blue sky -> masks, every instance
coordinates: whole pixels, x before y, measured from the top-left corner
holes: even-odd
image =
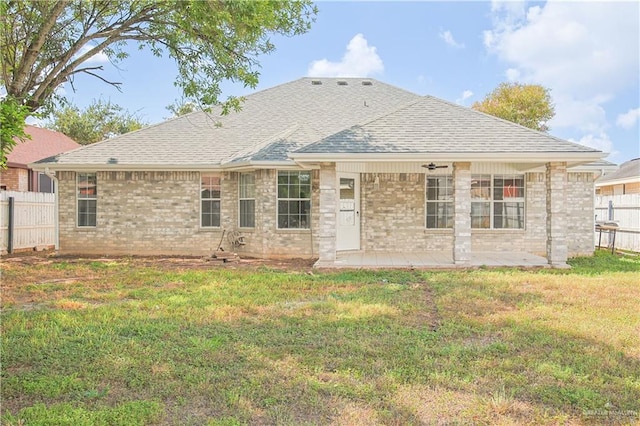
[[[273,37],[277,51],[261,58],[261,77],[258,90],[306,76],[350,76],[371,77],[423,95],[427,94],[468,106],[481,99],[501,82],[508,81],[540,84],[550,88],[557,115],[551,123],[551,134],[611,153],[609,160],[618,163],[640,156],[639,128],[640,114],[640,2],[526,2],[520,1],[462,2],[326,2],[317,2],[320,12],[310,33],[292,38]],[[132,50],[132,56],[115,68],[98,55],[91,61],[105,65],[105,75],[122,83],[122,93],[95,79],[80,76],[75,83],[75,93],[68,84],[63,90],[71,102],[83,107],[96,98],[108,99],[128,109],[150,123],[160,122],[171,114],[164,108],[181,96],[173,84],[176,72],[172,59],[159,59],[144,51]],[[222,85],[225,96],[249,94],[252,90],[227,83]]]

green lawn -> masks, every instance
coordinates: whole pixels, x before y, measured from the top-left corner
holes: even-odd
[[[633,424],[640,419],[640,258],[618,257],[602,252],[593,258],[574,259],[570,271],[475,270],[451,272],[405,271],[344,271],[330,272],[204,265],[199,268],[153,266],[138,259],[89,260],[55,259],[32,263],[5,261],[2,265],[2,424],[38,425],[187,424],[229,425],[244,424],[506,424]]]

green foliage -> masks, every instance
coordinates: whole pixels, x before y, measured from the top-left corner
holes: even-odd
[[[164,108],[171,113],[173,117],[177,117],[191,113],[203,109],[198,105],[193,102],[189,101],[183,98],[172,103]]]
[[[67,105],[61,109],[53,110],[46,127],[65,134],[77,142],[84,145],[93,143],[142,128],[148,124],[133,114],[110,101],[96,100],[85,109],[81,110],[76,106]]]
[[[141,49],[148,48],[156,56],[167,55],[175,60],[178,68],[175,85],[182,89],[184,96],[205,107],[218,104],[220,92],[219,85],[222,80],[231,80],[253,88],[258,84],[258,56],[272,52],[275,48],[269,37],[274,34],[289,36],[301,34],[309,30],[317,12],[316,7],[308,0],[250,1],[180,0],[133,0],[118,1],[84,0],[59,1],[24,0],[20,1],[0,1],[0,81],[5,92],[32,113],[46,107],[49,111],[57,99],[56,89],[66,81],[73,85],[75,75],[84,74],[97,78],[118,88],[122,83],[107,80],[102,74],[103,66],[87,62],[99,53],[106,55],[111,63],[118,64],[127,58],[126,44],[135,43]],[[230,105],[225,104],[225,111],[237,106],[237,100],[230,98]]]
[[[640,272],[640,256],[636,254],[613,254],[607,249],[596,250],[593,256],[585,257],[580,257],[569,259],[568,263],[572,268],[571,273],[585,274],[590,275],[605,274],[613,272]]]
[[[102,425],[146,425],[157,422],[160,418],[162,407],[160,403],[147,401],[129,401],[112,408],[99,407],[95,409],[89,409],[82,407],[76,407],[68,403],[55,404],[48,406],[39,404],[23,409],[17,418],[10,415],[6,416],[5,421],[10,425],[14,424],[19,425],[23,424],[36,425],[73,425],[80,426],[85,425],[89,426]]]
[[[516,83],[501,83],[494,91],[487,95],[485,99],[481,102],[477,102],[472,105],[473,109],[510,121],[535,130],[546,132],[550,129],[546,123],[555,115],[554,107],[551,101],[549,90],[539,85],[527,85]]]
[[[0,142],[1,146],[0,169],[6,168],[7,156],[16,144],[16,139],[21,141],[31,137],[24,132],[26,118],[29,114],[28,108],[22,105],[11,96],[7,96],[0,101]]]

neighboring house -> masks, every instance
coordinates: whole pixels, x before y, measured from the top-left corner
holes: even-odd
[[[7,169],[0,171],[0,189],[9,191],[32,192],[54,192],[52,181],[43,171],[33,171],[28,165],[39,160],[78,148],[82,145],[80,145],[62,133],[29,125],[27,125],[24,132],[32,137],[18,142],[7,157]]]
[[[223,230],[242,232],[246,244],[235,250],[256,257],[318,257],[318,265],[333,265],[337,254],[349,250],[392,252],[445,251],[457,264],[466,265],[474,252],[526,252],[546,256],[550,264],[563,267],[569,255],[593,253],[593,172],[582,165],[601,159],[604,153],[428,96],[420,96],[372,79],[304,78],[247,96],[242,111],[225,116],[196,112],[33,164],[34,169],[55,171],[59,186],[59,248],[66,253],[207,255],[218,246]]]
[[[636,194],[640,193],[640,157],[621,164],[619,168],[611,173],[605,175],[596,180],[595,184],[596,188],[596,194],[604,196],[612,195]]]
[[[596,180],[595,216],[597,222],[614,222],[618,226],[615,236],[615,248],[640,252],[640,157],[623,163],[611,173],[605,175]],[[614,244],[614,235],[606,232],[606,237],[596,233],[597,243],[604,245]]]

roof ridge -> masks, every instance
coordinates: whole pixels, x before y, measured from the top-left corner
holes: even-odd
[[[314,141],[296,149],[293,152],[311,147],[312,145],[320,143],[324,140],[331,137],[348,130],[357,128],[361,128],[380,119],[401,111],[406,108],[410,107],[415,104],[421,101],[424,98],[418,94],[418,99],[413,100],[404,104],[398,106],[390,110],[380,114],[372,119],[366,119],[359,123],[345,127],[332,134],[326,136],[318,140]]]

